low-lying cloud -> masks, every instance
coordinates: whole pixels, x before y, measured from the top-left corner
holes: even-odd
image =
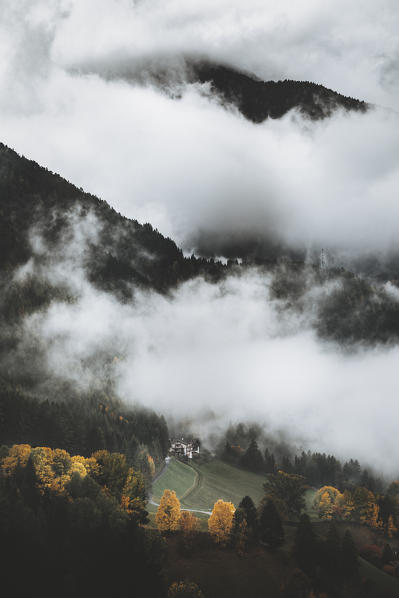
[[[397,403],[399,384],[396,373],[399,350],[398,346],[352,347],[350,352],[333,343],[322,342],[316,335],[314,305],[320,295],[329,292],[329,285],[310,284],[305,308],[300,312],[284,309],[282,301],[272,298],[273,275],[257,269],[242,269],[215,285],[200,278],[184,283],[167,296],[136,289],[132,303],[121,303],[110,294],[96,290],[86,280],[75,249],[84,249],[80,232],[70,243],[70,253],[61,264],[57,257],[41,274],[48,282],[61,284],[60,273],[64,272],[64,283],[68,285],[74,302],[54,302],[46,309],[25,318],[19,351],[23,350],[24,342],[41,347],[47,372],[56,379],[69,381],[84,390],[101,386],[103,372],[112,380],[117,395],[127,402],[148,406],[176,420],[188,419],[194,422],[194,429],[203,439],[237,421],[256,421],[275,434],[284,433],[298,446],[332,452],[344,458],[354,457],[390,475],[397,475],[396,421],[399,414]],[[19,281],[30,273],[26,267],[18,272]],[[86,230],[84,221],[79,232]]]
[[[101,197],[125,215],[150,222],[190,251],[203,239],[241,235],[270,238],[293,247],[325,246],[338,251],[357,253],[398,251],[399,126],[397,113],[377,107],[364,114],[338,112],[331,118],[315,124],[295,113],[256,126],[210,97],[207,86],[189,85],[179,89],[179,100],[145,82],[145,69],[178,67],[185,55],[203,56],[249,70],[263,78],[313,80],[351,96],[398,110],[398,13],[396,1],[314,2],[229,2],[74,0],[2,1],[0,33],[0,140]],[[245,418],[266,422],[272,430],[287,429],[293,438],[315,448],[355,457],[394,474],[397,460],[398,346],[362,348],[344,354],[338,345],[322,343],[315,334],[311,306],[301,315],[281,311],[269,294],[270,277],[253,270],[214,286],[202,280],[187,281],[168,297],[136,291],[134,303],[126,305],[90,286],[76,261],[78,253],[67,257],[73,303],[56,303],[24,320],[24,338],[36,339],[46,356],[48,371],[79,384],[91,385],[98,374],[99,352],[115,357],[112,367],[119,395],[174,415],[196,415],[213,409],[217,421],[224,423]],[[62,268],[51,267],[43,274],[58,283]],[[18,275],[28,276],[32,264]]]

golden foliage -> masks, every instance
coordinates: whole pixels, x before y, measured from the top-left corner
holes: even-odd
[[[191,535],[197,531],[199,526],[199,522],[198,518],[194,516],[192,512],[186,511],[182,511],[179,522],[179,528],[181,532],[185,535]]]
[[[120,506],[130,515],[140,519],[144,513],[145,499],[144,481],[140,473],[136,472],[127,466],[125,456],[118,453],[110,453],[106,451],[99,451],[89,458],[78,456],[71,457],[67,451],[60,449],[52,449],[48,447],[40,447],[32,448],[28,445],[14,445],[2,460],[0,466],[3,474],[9,477],[14,476],[19,467],[25,468],[29,460],[33,467],[36,487],[43,496],[47,492],[54,494],[65,494],[69,496],[67,489],[73,475],[84,478],[88,475],[99,483],[104,494],[114,496],[120,500]],[[119,486],[123,487],[121,498],[118,492]]]
[[[314,501],[314,507],[319,513],[319,518],[326,520],[330,520],[339,512],[343,497],[342,493],[339,490],[332,486],[324,486],[319,489],[315,496]]]
[[[337,502],[337,506],[340,514],[342,518],[348,520],[352,519],[353,514],[355,507],[355,505],[352,494],[349,490],[345,490],[343,494],[339,498]]]
[[[228,541],[233,522],[233,518],[235,510],[234,505],[230,502],[226,502],[220,499],[215,504],[211,515],[208,521],[208,526],[209,532],[216,542],[222,544],[226,543]]]
[[[149,472],[152,478],[155,474],[155,465],[154,460],[152,456],[148,454],[147,457]]]
[[[2,471],[6,476],[10,476],[14,474],[16,469],[18,466],[25,467],[27,463],[31,453],[31,446],[26,444],[22,444],[20,445],[13,445],[9,451],[8,456],[3,459],[1,466]]]
[[[156,523],[160,532],[169,532],[177,530],[181,514],[180,511],[180,502],[176,495],[175,491],[165,489],[156,514]]]

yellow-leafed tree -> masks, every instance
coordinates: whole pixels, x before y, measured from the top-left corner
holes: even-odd
[[[182,510],[179,522],[179,529],[183,534],[188,536],[194,534],[198,529],[198,518],[194,516],[191,512]]]
[[[233,522],[233,518],[235,510],[234,505],[230,502],[226,502],[220,499],[215,504],[211,515],[208,521],[208,528],[211,535],[217,543],[224,544],[228,541]]]
[[[322,519],[329,520],[333,518],[333,513],[334,507],[331,499],[329,494],[326,490],[322,495],[319,504],[319,517]]]
[[[169,532],[177,530],[178,528],[181,515],[180,506],[180,502],[176,495],[175,491],[165,489],[156,514],[156,523],[160,532]]]

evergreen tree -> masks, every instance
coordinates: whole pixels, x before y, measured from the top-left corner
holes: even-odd
[[[358,562],[356,546],[355,545],[351,534],[348,529],[345,533],[342,543],[342,571],[345,577],[351,577],[356,574],[359,566]]]
[[[238,510],[242,510],[248,527],[248,532],[256,539],[258,532],[258,513],[252,498],[247,495],[241,501],[239,505]]]
[[[316,564],[317,548],[317,543],[309,517],[307,514],[303,514],[300,518],[299,524],[295,535],[294,546],[294,554],[301,569],[310,576],[314,573]]]
[[[265,472],[274,474],[276,471],[276,466],[274,454],[270,452],[266,447],[264,456]]]
[[[264,461],[262,455],[260,451],[257,443],[255,439],[252,439],[245,453],[241,458],[241,462],[242,466],[252,471],[256,472],[260,472],[264,470]]]
[[[331,522],[328,531],[326,539],[324,546],[325,568],[331,575],[336,576],[340,574],[341,566],[341,543],[338,534],[336,526],[333,522]]]
[[[245,554],[247,550],[249,545],[250,537],[248,528],[247,523],[244,517],[239,525],[236,541],[236,548],[237,552],[241,557]]]
[[[259,518],[259,534],[261,541],[267,544],[270,548],[275,549],[281,546],[284,541],[284,530],[282,524],[281,518],[272,500],[268,499],[261,506]]]
[[[276,474],[269,474],[264,487],[267,497],[272,499],[282,515],[289,517],[291,516],[298,517],[305,506],[304,494],[305,490],[304,479],[301,475],[289,474],[280,470]]]

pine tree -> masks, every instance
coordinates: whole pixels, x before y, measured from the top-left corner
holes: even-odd
[[[303,514],[300,518],[299,524],[295,535],[294,546],[294,554],[299,565],[302,570],[309,575],[313,575],[316,566],[317,546],[316,540],[308,514]]]
[[[336,576],[340,574],[341,566],[341,543],[338,534],[336,526],[333,522],[331,522],[328,531],[324,547],[325,549],[325,567],[328,572],[332,575]]]
[[[272,500],[269,499],[261,505],[259,519],[259,533],[261,541],[267,544],[270,548],[275,549],[281,546],[284,541],[284,530],[280,516]]]
[[[351,534],[348,529],[345,533],[342,543],[342,551],[341,555],[342,559],[342,571],[344,576],[348,578],[351,577],[357,573],[359,565],[357,555],[357,551]]]
[[[260,472],[264,470],[264,461],[261,453],[258,447],[258,445],[255,439],[252,439],[245,453],[241,458],[241,464],[246,468],[252,471],[256,472]]]
[[[264,457],[265,471],[267,473],[272,473],[272,474],[276,473],[276,466],[274,454],[272,453],[266,448]]]
[[[253,539],[257,539],[258,529],[258,515],[257,510],[253,501],[251,497],[245,496],[241,501],[238,508],[243,511],[246,522],[248,527],[248,531],[250,535],[252,535]]]
[[[239,525],[238,532],[236,539],[236,548],[237,552],[241,557],[245,554],[248,548],[249,542],[249,532],[246,520],[244,517]]]

